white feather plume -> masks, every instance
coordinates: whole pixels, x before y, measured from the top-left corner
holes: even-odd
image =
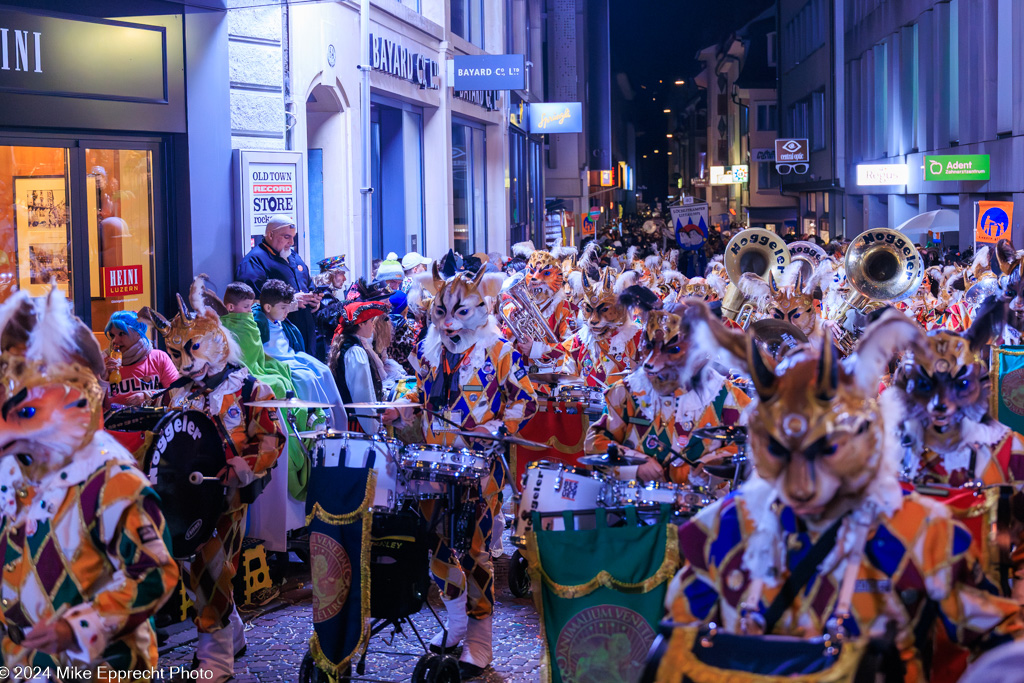
[[[719,299],[723,299],[725,296],[728,284],[728,279],[716,272],[711,272],[705,279],[709,287],[714,291],[715,291]]]
[[[612,291],[617,294],[621,294],[626,289],[631,286],[638,284],[639,274],[633,270],[627,270],[617,277]]]
[[[879,382],[886,373],[890,361],[895,353],[906,351],[922,334],[921,328],[900,311],[890,310],[867,328],[854,353],[844,361],[847,371],[853,375],[857,384],[867,395],[872,396],[877,392]]]
[[[835,275],[839,266],[837,261],[830,257],[824,257],[815,269],[812,275],[805,284],[805,291],[814,291],[815,287],[820,287],[823,293],[827,292],[833,284]]]
[[[737,286],[746,299],[751,300],[759,311],[767,306],[771,299],[771,290],[769,284],[763,279],[752,273],[743,273]]]
[[[25,356],[28,360],[41,362],[46,365],[68,362],[76,352],[75,337],[75,322],[70,306],[62,290],[51,284],[51,290],[47,295],[36,300],[36,322],[29,337]]]
[[[631,268],[635,260],[637,249],[637,245],[632,245],[627,249],[625,262],[627,268]]]
[[[512,246],[512,250],[513,256],[519,256],[527,259],[537,250],[531,239],[526,241],[517,243]]]
[[[568,274],[568,282],[571,290],[574,294],[581,295],[584,293],[584,273],[579,270],[574,270]]]
[[[647,268],[652,271],[658,271],[661,267],[661,258],[657,254],[648,256],[644,259],[644,263]]]
[[[586,270],[597,266],[596,259],[598,248],[597,240],[592,240],[584,248],[577,262],[577,266],[582,270]]]
[[[784,270],[782,274],[778,279],[778,286],[782,289],[787,289],[792,290],[796,284],[796,280],[801,270],[802,263],[798,262],[791,262]]]
[[[678,271],[674,270],[666,270],[661,274],[666,283],[673,282],[677,282],[682,288],[687,282],[687,278]]]

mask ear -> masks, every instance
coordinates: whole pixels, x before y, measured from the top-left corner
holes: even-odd
[[[188,311],[188,308],[180,294],[176,294],[176,298],[181,319],[181,323],[186,326],[191,326],[191,318]]]
[[[778,379],[774,372],[768,365],[763,356],[760,347],[752,336],[746,339],[749,371],[757,393],[762,402],[768,401],[775,395]]]
[[[1008,275],[1013,269],[1013,262],[1016,257],[1016,253],[1008,239],[1000,239],[991,253],[990,268],[994,273],[998,273],[1004,275]]]
[[[865,330],[854,354],[845,361],[845,368],[854,378],[861,391],[867,395],[874,395],[878,388],[878,383],[885,374],[894,354],[909,350],[916,354],[928,352],[926,339],[920,327],[903,313],[895,310],[887,310]]]
[[[431,272],[433,284],[433,293],[438,293],[446,280],[441,275],[437,261],[434,261],[432,265],[432,272]]]
[[[768,282],[772,295],[775,296],[779,294],[780,290],[775,274],[775,270],[770,270],[768,278]]]
[[[138,313],[139,319],[158,330],[162,334],[166,334],[170,328],[170,322],[158,312],[145,305]]]
[[[970,327],[964,335],[973,351],[978,352],[988,345],[1001,331],[1006,319],[1007,311],[1006,302],[1000,297],[994,295],[986,299],[980,307]]]
[[[824,401],[829,401],[834,398],[838,389],[839,373],[838,353],[832,340],[828,339],[823,345],[819,358],[818,375],[815,394],[818,399]]]

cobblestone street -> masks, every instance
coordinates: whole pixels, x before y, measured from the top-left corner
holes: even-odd
[[[260,608],[240,611],[247,624],[247,653],[236,662],[236,681],[240,683],[295,682],[312,632],[312,600],[307,575],[291,578],[280,598]],[[496,605],[494,623],[494,662],[484,675],[473,680],[491,683],[532,683],[540,680],[541,646],[539,620],[531,598],[514,598],[509,590],[506,578],[510,552],[495,560]],[[366,680],[404,682],[409,680],[422,649],[412,632],[399,635],[390,648],[391,630],[386,630],[371,640],[364,676]],[[190,623],[172,628],[172,636],[160,651],[160,667],[188,666],[192,659],[195,635],[194,627]],[[429,610],[425,608],[412,618],[416,628],[425,641],[438,629],[437,624]],[[430,602],[441,619],[446,615],[438,593],[432,584]]]

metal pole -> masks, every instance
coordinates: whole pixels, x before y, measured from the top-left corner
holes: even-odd
[[[360,26],[362,63],[359,68],[362,72],[361,91],[361,116],[362,134],[361,139],[362,161],[361,193],[362,205],[362,237],[361,241],[363,269],[368,281],[371,276],[372,250],[372,194],[374,190],[372,183],[371,135],[370,74],[372,67],[370,32],[370,0],[360,0]]]

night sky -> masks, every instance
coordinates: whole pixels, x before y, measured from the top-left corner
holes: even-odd
[[[767,7],[774,4],[773,0],[611,0],[611,65],[614,89],[626,81],[634,96],[626,115],[634,122],[637,134],[637,186],[644,185],[649,189],[643,194],[645,202],[658,195],[663,199],[667,193],[668,169],[665,143],[671,118],[662,111],[667,108],[677,112],[697,91],[691,80],[698,70],[698,63],[694,58],[699,50],[721,41]],[[673,85],[677,79],[686,80],[685,86]]]

